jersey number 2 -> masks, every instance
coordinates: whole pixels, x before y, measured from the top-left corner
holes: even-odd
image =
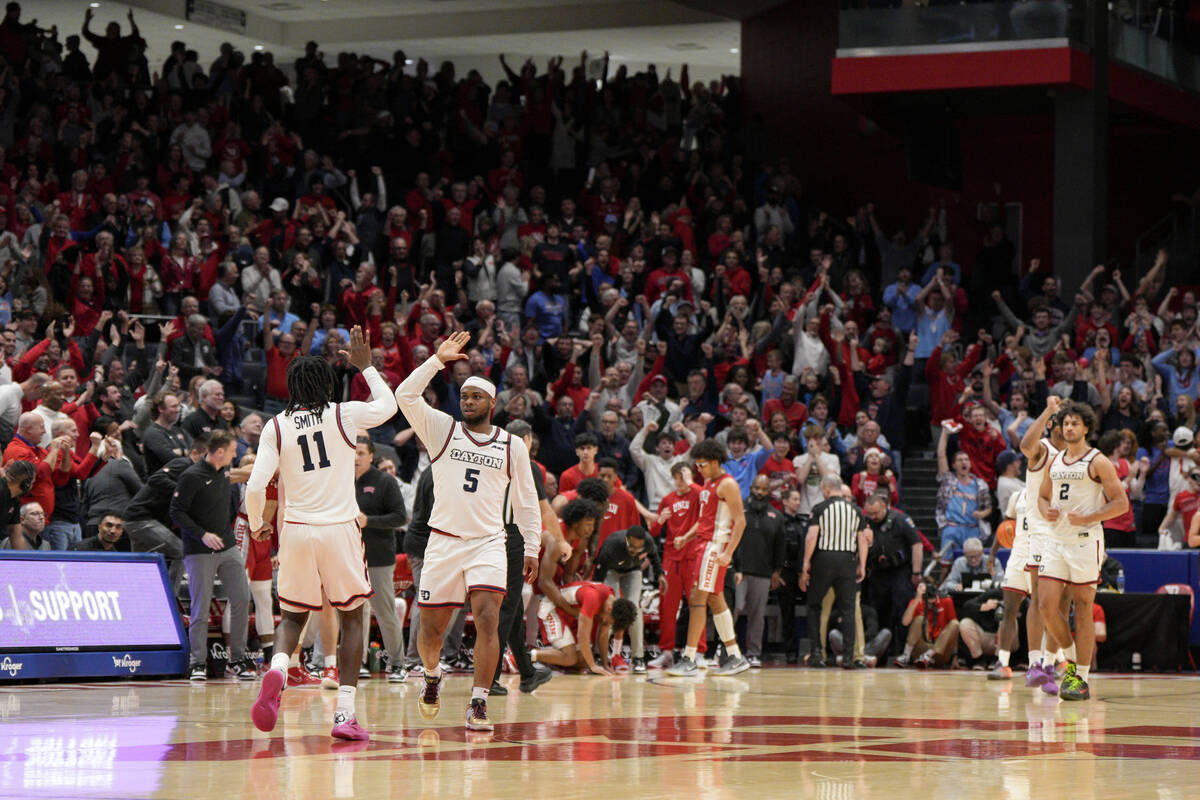
[[[1059,500],[1064,501],[1068,500],[1069,489],[1070,487],[1068,483],[1063,483],[1060,489]]]
[[[312,471],[316,468],[326,468],[330,466],[330,462],[327,454],[322,431],[317,431],[312,434],[312,438],[315,443],[319,460],[315,466],[312,461],[310,448],[308,441],[308,436],[300,436],[297,441],[302,452],[303,462],[303,471],[308,472]]]

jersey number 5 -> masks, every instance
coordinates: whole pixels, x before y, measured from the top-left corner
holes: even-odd
[[[1069,488],[1071,487],[1066,482],[1061,485],[1059,496],[1059,500],[1064,501],[1068,500]]]
[[[472,493],[476,492],[478,487],[478,477],[480,470],[473,468],[469,468],[465,470],[465,482],[463,487],[464,491]]]
[[[312,438],[315,443],[319,460],[315,466],[312,461],[307,435],[299,437],[297,441],[302,452],[303,462],[303,471],[310,472],[317,468],[326,468],[331,465],[329,460],[321,431],[317,431],[312,434]]]

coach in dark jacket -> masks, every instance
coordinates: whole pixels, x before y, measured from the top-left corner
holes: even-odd
[[[745,531],[734,556],[732,564],[734,573],[741,576],[737,584],[735,618],[742,613],[747,617],[745,656],[752,666],[761,665],[765,611],[771,589],[780,585],[785,552],[782,514],[771,507],[769,500],[770,488],[768,476],[760,474],[752,482],[750,496],[745,505]]]
[[[227,594],[230,613],[230,665],[240,678],[252,679],[256,674],[252,664],[247,664],[245,647],[248,621],[249,586],[242,553],[235,545],[230,483],[225,471],[236,455],[236,440],[228,431],[214,431],[209,437],[206,457],[182,472],[170,505],[170,515],[182,534],[191,601],[189,631],[191,670],[193,680],[203,680],[207,654],[208,612],[215,577],[219,576]]]
[[[407,515],[396,479],[372,466],[375,455],[375,444],[367,437],[360,437],[356,446],[355,467],[355,491],[359,512],[358,520],[365,547],[369,579],[374,593],[364,608],[364,654],[370,630],[370,614],[374,613],[379,624],[384,644],[390,657],[390,668],[397,681],[403,681],[403,631],[394,603],[395,595],[393,577],[396,564],[396,529],[405,523]]]

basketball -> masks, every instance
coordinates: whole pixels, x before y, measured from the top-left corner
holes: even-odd
[[[1011,519],[1006,519],[997,527],[996,534],[997,539],[1001,547],[1007,548],[1011,548],[1014,541],[1016,529],[1015,521]]]

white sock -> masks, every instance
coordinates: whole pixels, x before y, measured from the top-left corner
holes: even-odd
[[[1064,650],[1065,659],[1071,662],[1076,662],[1076,648],[1073,642],[1069,647]]]
[[[1041,650],[1029,650],[1029,665],[1031,668],[1042,664],[1043,654]]]
[[[300,661],[299,652],[291,654],[288,658],[288,667],[300,668]]]
[[[270,669],[286,672],[286,671],[290,665],[290,658],[288,655],[281,653],[274,653],[270,662]]]
[[[336,655],[324,655],[324,668],[337,668],[337,659]]]
[[[913,644],[906,643],[903,652],[903,657],[906,659],[910,658],[912,653],[913,648]]]
[[[736,640],[733,617],[731,611],[727,608],[722,612],[713,615],[714,625],[730,656],[736,659],[741,657],[741,652]]]
[[[1048,635],[1044,632],[1041,639],[1041,650],[1043,653],[1045,658],[1049,658],[1052,652]]]
[[[348,717],[354,715],[356,691],[356,687],[343,685],[338,687],[335,713],[345,714]]]
[[[998,656],[1000,665],[1005,667],[1009,666],[1011,652],[1009,650],[999,649],[998,652]]]
[[[688,659],[695,661],[697,653],[697,647],[685,647],[683,654],[683,658]]]
[[[1078,665],[1077,664],[1076,669],[1077,675],[1085,682],[1087,683],[1090,671],[1090,666]]]
[[[472,690],[472,700],[479,699],[487,700],[490,690],[489,688],[475,686]]]

